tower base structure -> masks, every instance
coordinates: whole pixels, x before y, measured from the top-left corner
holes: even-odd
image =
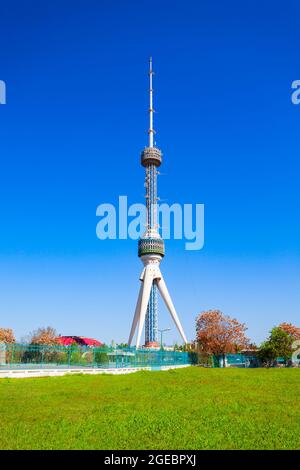
[[[136,329],[137,329],[136,349],[140,347],[142,333],[145,321],[146,314],[151,291],[152,285],[155,284],[159,291],[184,342],[187,343],[187,340],[177,314],[160,269],[160,264],[162,257],[162,255],[155,253],[151,254],[146,254],[141,256],[144,267],[140,277],[141,284],[131,329],[128,344],[131,345]],[[145,347],[152,347],[149,342]]]

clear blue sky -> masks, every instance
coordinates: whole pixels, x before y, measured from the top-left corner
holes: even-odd
[[[0,326],[13,327],[18,339],[39,326],[53,325],[61,334],[78,334],[95,337],[106,342],[127,340],[137,295],[141,267],[135,240],[101,241],[96,238],[96,206],[104,202],[116,202],[119,195],[128,195],[130,202],[144,202],[143,171],[140,165],[140,150],[147,144],[148,76],[148,57],[152,54],[154,63],[157,143],[164,153],[163,175],[159,180],[159,195],[168,202],[205,203],[205,248],[199,252],[185,251],[183,241],[167,241],[167,255],[161,266],[188,338],[194,338],[194,317],[202,310],[216,308],[247,323],[251,339],[260,342],[272,326],[282,321],[300,322],[300,260],[299,183],[300,107],[291,103],[291,82],[300,78],[299,56],[300,28],[299,1],[257,1],[128,1],[64,0],[48,2],[1,1],[0,52],[0,79],[7,82],[7,105],[0,107]],[[160,327],[173,327],[166,339],[169,344],[179,338],[165,309],[161,306]]]

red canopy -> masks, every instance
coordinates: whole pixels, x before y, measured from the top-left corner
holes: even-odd
[[[79,336],[61,336],[59,339],[60,343],[64,346],[68,346],[74,344],[76,344],[84,346],[89,346],[93,347],[98,346],[98,347],[103,346],[103,345],[104,344],[97,340],[89,338],[87,338]]]

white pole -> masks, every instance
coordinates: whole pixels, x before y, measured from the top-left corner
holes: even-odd
[[[143,282],[141,282],[138,298],[135,311],[134,317],[131,330],[130,333],[128,344],[129,348],[131,346],[132,340],[135,333],[136,327],[139,317],[140,310],[142,297],[143,291]]]
[[[180,334],[185,344],[187,344],[187,340],[182,327],[174,306],[167,288],[164,280],[162,276],[161,275],[161,279],[157,279],[157,282],[158,288],[167,307],[171,315]]]

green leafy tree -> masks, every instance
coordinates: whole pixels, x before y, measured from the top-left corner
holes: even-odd
[[[279,327],[274,327],[271,331],[268,339],[264,342],[263,342],[258,351],[258,356],[261,360],[264,363],[268,366],[271,366],[276,359],[280,357],[284,358],[286,364],[291,358],[293,351],[292,345],[293,343],[293,338],[285,331]]]
[[[258,359],[259,358],[262,362],[262,363],[268,367],[270,367],[274,362],[278,356],[277,355],[277,350],[275,345],[268,340],[264,342],[263,342],[257,352]]]

